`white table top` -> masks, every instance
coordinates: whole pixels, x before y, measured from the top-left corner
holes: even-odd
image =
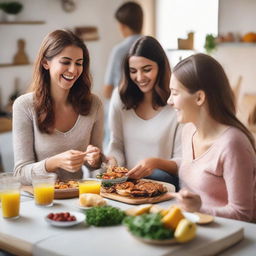
[[[119,255],[126,256],[141,256],[145,255],[150,256],[170,255],[185,255],[200,255],[204,254],[209,251],[213,243],[215,248],[221,245],[220,240],[226,236],[235,232],[242,228],[244,229],[245,239],[240,242],[236,245],[219,255],[255,255],[256,249],[256,225],[248,223],[216,217],[214,222],[208,225],[198,226],[197,238],[189,243],[181,245],[159,246],[148,245],[135,240],[126,230],[124,226],[106,227],[88,227],[83,223],[73,227],[61,228],[51,226],[43,219],[49,212],[58,211],[80,211],[77,207],[78,199],[68,199],[66,200],[55,200],[54,206],[50,208],[39,207],[35,205],[33,200],[26,200],[21,203],[21,217],[16,220],[8,220],[1,217],[0,226],[0,247],[8,250],[9,248],[1,244],[3,241],[12,247],[19,250],[20,244],[15,242],[20,240],[26,244],[27,255],[32,254],[37,256],[44,255],[50,256],[61,255],[95,255],[109,255],[114,256]],[[126,209],[132,206],[111,200],[107,200],[110,205]],[[159,203],[162,207],[167,207],[175,202],[170,201]]]

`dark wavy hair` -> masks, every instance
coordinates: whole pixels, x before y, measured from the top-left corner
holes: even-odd
[[[180,82],[186,87],[188,91],[192,94],[200,90],[205,92],[208,104],[209,112],[212,118],[218,122],[226,125],[235,127],[242,131],[246,135],[250,142],[255,152],[256,152],[255,143],[254,137],[246,127],[237,119],[236,114],[236,110],[235,106],[234,95],[224,70],[220,64],[216,60],[210,56],[205,54],[195,54],[183,60],[176,65],[173,70],[173,74],[177,79]]]
[[[34,92],[34,105],[37,116],[37,120],[39,129],[42,133],[47,133],[49,134],[53,132],[55,116],[53,105],[53,101],[50,88],[51,87],[49,70],[46,70],[43,66],[43,60],[50,60],[60,53],[65,48],[69,46],[76,46],[82,49],[83,53],[83,69],[82,73],[71,88],[68,96],[68,100],[76,112],[82,115],[87,115],[90,110],[92,101],[91,86],[91,79],[89,71],[89,64],[90,62],[88,50],[83,41],[70,31],[66,30],[55,30],[47,35],[42,42],[35,64],[32,83],[29,90]]]
[[[144,57],[148,59],[157,63],[158,67],[158,72],[155,85],[153,89],[152,105],[154,109],[156,109],[161,106],[165,106],[167,104],[167,100],[170,94],[169,83],[170,82],[171,70],[167,57],[162,47],[158,41],[154,38],[150,36],[142,36],[134,43],[125,59],[123,63],[123,78],[120,85],[120,96],[123,103],[126,109],[136,108],[143,99],[144,95],[138,87],[132,80],[130,77],[129,59],[133,56],[137,56]]]

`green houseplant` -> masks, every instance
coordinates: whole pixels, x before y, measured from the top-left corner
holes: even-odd
[[[2,9],[5,13],[6,19],[8,21],[15,21],[16,19],[16,15],[21,12],[21,11],[23,7],[23,5],[19,2],[15,2],[16,1],[12,2],[5,2],[0,5],[0,9],[1,7]]]
[[[5,2],[7,3],[3,3],[0,5],[5,13],[10,14],[16,15],[21,12],[21,11],[23,7],[23,5],[21,3],[17,2]]]
[[[215,37],[211,34],[207,34],[205,40],[205,42],[204,47],[207,53],[209,54],[215,49],[217,45],[216,44]]]

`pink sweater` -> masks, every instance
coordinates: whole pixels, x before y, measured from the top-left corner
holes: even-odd
[[[193,160],[192,137],[196,130],[195,126],[190,123],[184,126],[182,138],[183,151],[182,152],[183,159],[179,169],[179,175],[181,182],[181,186],[200,195],[202,202],[201,212],[213,215],[247,221],[256,221],[256,155],[247,137],[239,130],[233,127],[228,128],[203,155]]]

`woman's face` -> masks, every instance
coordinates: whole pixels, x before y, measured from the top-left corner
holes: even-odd
[[[136,84],[141,91],[141,92],[146,93],[152,92],[152,90],[155,85],[158,73],[158,64],[155,62],[148,59],[144,57],[134,56],[133,56],[129,58],[129,67],[130,77],[132,81]]]
[[[81,74],[83,70],[83,53],[82,49],[76,46],[68,46],[62,50],[59,54],[54,57],[49,61],[47,61],[43,64],[44,68],[49,70],[52,88],[61,88],[65,90],[69,90],[70,89]]]
[[[196,115],[198,112],[198,106],[196,103],[196,93],[194,94],[189,93],[185,86],[176,79],[175,75],[172,74],[170,82],[170,86],[171,94],[167,102],[169,105],[173,106],[177,113],[177,118],[178,122],[182,123],[193,122],[196,120]]]

